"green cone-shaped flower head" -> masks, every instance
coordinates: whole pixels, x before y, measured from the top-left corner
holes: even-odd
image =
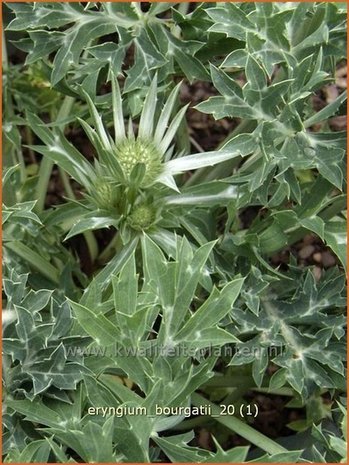
[[[180,83],[171,92],[158,115],[156,115],[157,101],[157,75],[153,79],[143,105],[138,126],[138,130],[136,136],[133,130],[132,120],[130,120],[127,129],[125,128],[120,89],[116,77],[112,74],[112,99],[115,140],[115,151],[117,159],[124,173],[126,180],[129,179],[133,169],[137,164],[142,163],[145,165],[145,173],[140,185],[140,187],[147,187],[158,181],[159,177],[164,173],[164,165],[171,152],[170,146],[182,120],[187,107],[183,107],[171,120],[171,116],[179,93]]]
[[[156,216],[156,212],[153,206],[146,204],[139,204],[141,205],[135,206],[133,210],[128,218],[128,222],[130,226],[134,229],[139,230],[147,230],[154,223]]]
[[[142,163],[145,165],[145,173],[140,185],[143,187],[147,187],[153,183],[161,172],[162,169],[161,154],[153,142],[142,138],[134,139],[136,138],[126,138],[116,149],[116,155],[126,177],[129,178],[133,169],[137,164]]]
[[[103,179],[97,179],[94,185],[94,188],[91,194],[97,206],[102,209],[108,209],[114,206],[115,202],[115,198],[113,190],[113,186],[107,181]]]

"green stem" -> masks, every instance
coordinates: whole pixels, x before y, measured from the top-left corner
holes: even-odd
[[[26,140],[28,145],[33,145],[33,135],[31,130],[29,126],[25,126],[25,134]],[[35,155],[32,149],[30,148],[28,148],[28,152],[29,156],[30,159],[33,164],[37,164],[37,159],[36,161]]]
[[[285,448],[263,434],[257,431],[243,421],[233,416],[218,416],[221,414],[221,410],[217,405],[212,403],[199,394],[195,393],[192,396],[192,404],[196,406],[210,406],[213,415],[216,415],[215,420],[222,424],[235,433],[246,439],[263,450],[272,455],[287,452]]]
[[[43,157],[41,161],[38,176],[38,181],[36,187],[36,194],[37,202],[35,206],[35,209],[38,213],[43,211],[44,207],[47,190],[53,166],[52,161],[46,157]]]
[[[255,392],[268,394],[272,395],[276,395],[293,397],[295,394],[292,388],[283,387],[278,389],[271,389],[267,387],[262,387],[260,388],[253,388],[251,389]]]
[[[44,276],[55,284],[59,284],[60,271],[51,264],[44,259],[37,253],[22,243],[18,241],[11,241],[5,243],[5,247],[9,249],[27,262]]]
[[[190,136],[189,139],[190,143],[200,152],[202,153],[206,151],[200,146],[200,145],[194,138]]]
[[[186,431],[191,430],[199,426],[203,425],[207,425],[208,420],[210,420],[210,417],[204,416],[200,416],[198,417],[192,418],[184,421],[179,424],[180,425],[175,426],[174,430],[179,431]]]
[[[43,211],[49,182],[51,176],[52,170],[54,164],[51,160],[46,157],[43,157],[40,164],[38,182],[36,188],[36,194],[37,202],[35,207],[35,211],[39,213]],[[57,116],[57,120],[66,118],[69,114],[75,100],[72,96],[66,96]],[[60,125],[59,127],[62,131],[64,129],[64,125]]]
[[[68,175],[67,174],[64,170],[59,167],[59,171],[65,191],[68,197],[71,198],[75,199],[75,195],[73,190],[70,184]]]

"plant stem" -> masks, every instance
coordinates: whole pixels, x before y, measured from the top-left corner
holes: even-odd
[[[32,132],[29,126],[26,126],[25,129],[25,134],[28,145],[33,145],[33,137]],[[33,164],[37,164],[37,159],[36,161],[35,155],[32,149],[30,148],[28,148],[29,157],[31,161]]]
[[[212,403],[199,394],[195,393],[192,396],[192,404],[196,406],[210,406],[213,414],[218,416],[214,418],[214,419],[225,426],[232,431],[251,442],[253,444],[272,455],[287,452],[285,448],[263,434],[257,431],[243,421],[233,416],[220,416],[221,410],[217,405]]]
[[[51,176],[52,170],[54,164],[51,160],[46,157],[43,157],[40,164],[39,175],[39,179],[36,188],[36,194],[37,202],[35,207],[35,211],[39,213],[43,211],[49,182]],[[57,120],[62,119],[68,116],[70,112],[75,99],[70,96],[65,97],[65,98],[57,116]],[[64,126],[60,124],[59,129],[63,130]]]
[[[175,425],[174,430],[179,431],[183,431],[192,430],[192,429],[207,423],[211,418],[207,416],[198,416],[200,417],[191,418],[182,422],[176,426]]]
[[[203,153],[205,151],[200,145],[194,138],[190,136],[189,139],[191,143],[198,151]]]
[[[60,283],[59,282],[60,271],[51,264],[30,248],[18,241],[11,241],[5,243],[5,247],[11,250],[20,257],[26,261],[34,268],[40,272],[45,277],[56,284]]]
[[[76,198],[73,190],[70,184],[69,179],[66,172],[60,168],[59,167],[59,171],[62,181],[65,191],[68,197],[74,199]]]
[[[267,387],[262,387],[260,388],[253,388],[251,389],[255,392],[268,394],[273,395],[288,396],[293,397],[295,393],[294,392],[291,388],[284,387],[277,389],[270,389]]]

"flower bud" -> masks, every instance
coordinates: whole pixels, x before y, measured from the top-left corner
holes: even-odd
[[[115,198],[113,191],[113,187],[109,183],[102,179],[96,181],[94,186],[94,190],[91,194],[94,199],[97,206],[102,209],[109,209],[114,206],[115,202]]]
[[[139,230],[146,230],[154,223],[156,215],[156,211],[151,205],[145,204],[139,204],[141,205],[135,206],[133,210],[128,218],[128,222],[130,226],[134,229]]]

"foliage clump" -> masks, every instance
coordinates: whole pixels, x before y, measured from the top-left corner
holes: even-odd
[[[345,116],[346,91],[335,77],[345,64],[346,12],[343,2],[150,3],[10,2],[4,5],[5,36],[4,63],[3,278],[4,298],[4,462],[30,463],[211,462],[346,462],[346,341],[345,336],[346,196],[345,162],[346,132],[334,129],[333,119]],[[267,397],[282,404],[283,428],[272,434],[259,423],[258,411]],[[223,136],[214,149],[208,149],[200,133],[203,120],[214,138],[217,126]],[[194,89],[202,98],[185,105],[183,99]],[[211,436],[204,448],[199,435],[205,429]],[[315,100],[335,92],[318,110]],[[331,267],[317,259],[327,253],[332,259]],[[157,407],[165,407],[179,414],[157,414]],[[249,443],[242,447],[234,443],[236,433]],[[205,416],[193,415],[194,409],[207,408]],[[138,411],[137,416],[119,412]],[[103,414],[112,406],[114,414]]]

